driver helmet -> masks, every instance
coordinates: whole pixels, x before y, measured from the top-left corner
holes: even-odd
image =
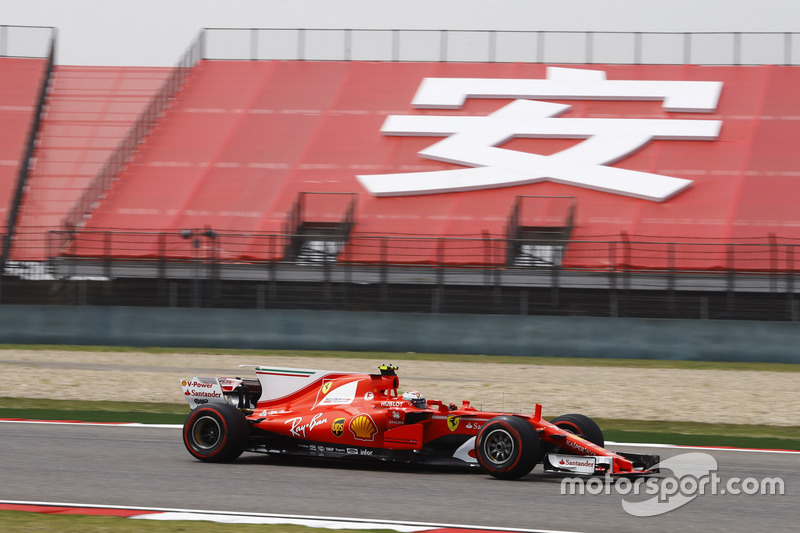
[[[423,409],[427,408],[426,400],[419,392],[415,391],[409,391],[402,394],[403,400],[409,401],[413,406],[418,408]]]

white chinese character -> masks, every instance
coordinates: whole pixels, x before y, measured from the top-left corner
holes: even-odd
[[[487,116],[391,115],[382,126],[383,134],[447,137],[419,152],[422,157],[463,165],[472,168],[440,171],[357,176],[361,183],[375,196],[411,195],[483,189],[547,181],[551,181],[661,202],[689,186],[690,180],[605,166],[625,158],[653,139],[714,140],[719,136],[721,121],[711,120],[557,118],[571,106],[532,100],[527,98],[579,99],[662,100],[667,111],[710,112],[715,109],[722,86],[721,82],[673,81],[608,81],[602,71],[549,68],[547,80],[467,79],[424,79],[413,102],[416,107],[460,108],[467,97],[520,98]],[[503,143],[515,137],[587,139],[576,145],[555,154],[545,156],[501,148]]]

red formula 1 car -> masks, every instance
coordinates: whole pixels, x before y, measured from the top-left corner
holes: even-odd
[[[587,475],[602,474],[638,475],[656,473],[659,456],[611,452],[605,449],[602,431],[591,418],[576,414],[563,415],[548,422],[541,417],[541,405],[537,404],[533,414],[513,414],[478,411],[465,400],[460,406],[425,399],[417,392],[398,394],[399,380],[393,365],[382,365],[379,374],[367,374],[255,366],[256,378],[218,378],[196,377],[182,381],[183,392],[192,409],[184,423],[183,440],[188,451],[199,460],[213,462],[233,461],[245,451],[273,454],[289,454],[335,458],[362,458],[441,465],[478,465],[496,478],[513,479],[525,476],[541,461],[545,471]]]

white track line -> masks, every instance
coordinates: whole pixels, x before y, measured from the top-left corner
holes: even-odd
[[[140,511],[144,513],[158,513],[137,515],[128,518],[162,520],[197,520],[227,523],[278,524],[294,524],[320,528],[339,529],[390,529],[403,533],[411,533],[428,531],[432,529],[463,529],[477,531],[519,533],[576,533],[562,530],[501,528],[467,525],[385,520],[317,516],[309,515],[289,515],[266,513],[237,512],[126,506],[120,506],[32,501],[0,500],[0,504],[62,507],[96,509],[113,509]]]
[[[174,429],[180,429],[184,426],[180,424],[157,424],[135,423],[96,422],[70,421],[46,420],[22,420],[0,419],[0,423],[38,424],[67,425],[90,426],[119,427],[163,428]]]

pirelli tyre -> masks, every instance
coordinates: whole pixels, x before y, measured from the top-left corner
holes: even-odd
[[[577,435],[601,447],[604,447],[604,437],[601,429],[592,419],[587,416],[580,414],[567,414],[553,418],[550,422],[560,428]]]
[[[494,477],[500,479],[517,479],[526,475],[535,467],[542,453],[540,440],[533,426],[524,419],[512,416],[496,416],[483,425],[476,438],[476,457],[481,467]]]
[[[228,404],[214,403],[199,407],[190,412],[185,421],[183,428],[183,441],[188,451],[197,459],[208,462],[226,462],[234,460],[242,454],[249,435],[249,424],[243,414],[236,408]]]

